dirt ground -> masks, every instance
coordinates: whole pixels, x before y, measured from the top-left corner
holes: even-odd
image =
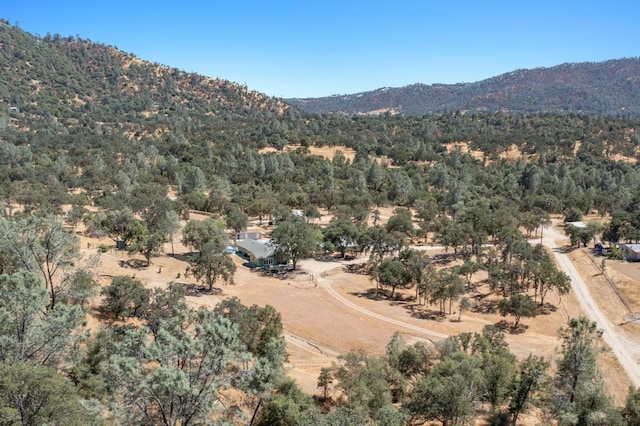
[[[130,275],[152,287],[165,287],[170,281],[189,285],[189,302],[194,306],[212,307],[225,297],[236,296],[245,304],[272,305],[281,313],[289,357],[287,372],[308,394],[319,393],[316,384],[320,369],[334,362],[337,356],[353,349],[363,349],[373,354],[382,354],[393,333],[399,330],[410,343],[419,340],[434,342],[443,336],[465,332],[479,332],[486,324],[497,324],[506,319],[494,312],[480,312],[493,306],[487,288],[477,287],[472,294],[476,311],[465,312],[459,322],[456,303],[453,307],[453,313],[444,317],[434,315],[412,301],[413,289],[402,292],[404,302],[376,297],[372,290],[376,285],[365,275],[346,272],[346,264],[366,261],[364,257],[347,262],[335,260],[324,262],[306,259],[300,262],[300,272],[282,279],[262,275],[242,265],[244,259],[232,254],[237,267],[234,285],[222,286],[215,295],[199,291],[200,287],[192,277],[184,277],[186,263],[171,256],[171,243],[165,246],[165,255],[152,259],[151,267],[138,267],[125,252],[116,251],[110,239],[99,240],[81,236],[81,246],[86,257],[96,252],[99,244],[106,244],[113,248],[101,255],[95,271],[101,285],[109,285],[113,276]],[[557,357],[559,345],[557,331],[570,318],[581,314],[580,306],[571,293],[560,298],[555,294],[547,295],[547,301],[554,306],[535,318],[523,319],[525,331],[516,334],[506,333],[511,350],[522,359],[531,353],[553,359]],[[609,316],[621,324],[625,309],[598,267],[586,251],[578,249],[570,254],[596,297],[607,302],[601,304]],[[632,291],[639,281],[640,264],[615,264],[607,263],[606,274],[625,292],[630,291],[629,299],[640,309],[638,296]],[[613,356],[606,350],[601,359],[606,381],[618,404],[623,404],[630,382]],[[640,334],[640,324],[630,323],[618,327],[636,340]],[[188,252],[176,236],[173,249],[176,255]],[[380,216],[383,221],[392,214],[393,209],[382,209]],[[88,318],[89,326],[97,326],[95,318]],[[193,213],[192,219],[205,218]],[[255,224],[248,231],[260,229]],[[483,278],[480,272],[475,279]]]

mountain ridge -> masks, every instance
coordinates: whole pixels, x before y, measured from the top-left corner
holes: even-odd
[[[365,92],[314,98],[289,98],[284,101],[309,113],[341,112],[351,115],[376,115],[388,113],[412,116],[434,114],[450,111],[475,111],[523,113],[555,112],[613,116],[640,116],[640,57],[633,57],[596,62],[566,63],[551,67],[539,67],[531,69],[519,69],[476,82],[469,82],[450,84],[430,84],[417,83],[397,88],[385,87]]]

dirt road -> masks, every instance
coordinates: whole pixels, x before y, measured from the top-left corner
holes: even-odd
[[[571,278],[572,286],[576,297],[579,301],[586,316],[596,323],[603,332],[603,339],[611,349],[634,385],[640,387],[640,367],[637,360],[640,356],[640,348],[636,343],[629,340],[619,333],[614,324],[603,314],[595,300],[592,297],[582,278],[571,261],[567,256],[556,244],[556,240],[566,239],[566,237],[558,232],[552,227],[547,227],[544,231],[543,244],[552,249],[554,255],[561,269]]]

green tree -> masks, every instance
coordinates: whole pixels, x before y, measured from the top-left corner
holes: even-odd
[[[28,270],[41,276],[46,287],[49,291],[49,308],[53,309],[56,304],[56,298],[61,291],[64,285],[72,276],[71,270],[73,262],[79,258],[79,241],[76,235],[65,230],[62,223],[58,219],[51,217],[42,218],[37,216],[32,216],[17,221],[0,218],[0,260],[3,264],[0,271],[12,273],[21,270]]]
[[[622,417],[626,425],[631,426],[640,426],[640,389],[631,387],[628,394],[625,405],[622,409]]]
[[[122,239],[129,225],[133,222],[135,218],[132,210],[126,207],[118,210],[109,210],[102,214],[98,213],[93,227],[98,227],[108,234],[109,237],[115,242],[118,240]]]
[[[498,310],[502,316],[513,315],[515,320],[513,327],[514,329],[518,329],[519,324],[522,317],[535,317],[537,313],[537,304],[527,295],[521,293],[512,295],[507,299],[502,299],[498,306]]]
[[[80,205],[74,204],[71,208],[67,213],[65,219],[71,226],[75,229],[84,216],[88,211],[84,206]]]
[[[149,304],[145,315],[148,327],[155,338],[162,327],[178,326],[183,312],[187,310],[186,295],[186,291],[184,286],[170,281],[166,289],[156,288],[151,291]]]
[[[511,396],[509,404],[509,412],[511,416],[511,423],[516,426],[519,415],[525,412],[528,406],[532,405],[531,400],[542,387],[544,385],[546,377],[546,372],[550,364],[542,357],[535,356],[530,354],[526,359],[521,362],[511,387]]]
[[[404,287],[410,283],[410,278],[406,272],[403,264],[398,258],[384,259],[378,266],[375,275],[377,281],[381,287],[391,287],[391,292],[389,298],[393,299],[397,287]]]
[[[101,293],[104,298],[100,308],[105,313],[111,315],[116,318],[122,317],[123,320],[126,317],[143,317],[146,313],[149,302],[150,291],[144,287],[143,283],[128,276],[117,276],[112,278],[112,282],[109,286],[102,288]]]
[[[402,240],[409,237],[413,236],[415,231],[412,220],[412,214],[410,210],[406,208],[397,208],[394,213],[389,219],[386,225],[386,230],[391,233],[396,235]]]
[[[151,339],[146,328],[126,332],[120,345],[109,358],[104,367],[108,393],[121,409],[115,413],[122,423],[184,425],[208,423],[218,415],[233,416],[233,410],[223,412],[226,396],[231,388],[241,392],[261,394],[281,380],[283,373],[282,364],[285,358],[284,345],[281,341],[271,340],[265,357],[253,358],[238,338],[238,327],[227,318],[217,315],[211,310],[201,309],[197,311],[189,310],[182,312],[182,324],[178,327],[161,327],[155,338]]]
[[[330,387],[333,383],[333,375],[330,368],[322,367],[317,382],[317,387],[322,390],[322,398],[326,401],[328,397]]]
[[[238,233],[246,229],[249,223],[248,216],[243,212],[241,210],[239,206],[235,204],[229,204],[226,209],[226,215],[225,220],[226,226],[234,231],[234,233]]]
[[[348,217],[341,216],[336,219],[331,221],[327,227],[323,230],[323,240],[327,245],[336,249],[340,252],[340,256],[344,258],[348,248],[356,246],[359,242],[362,232],[360,228]]]
[[[291,215],[283,221],[279,223],[272,233],[272,237],[275,241],[276,245],[276,255],[282,259],[290,259],[293,264],[293,268],[295,269],[299,260],[311,256],[317,249],[322,238],[322,234],[314,227],[306,222],[302,218]]]
[[[0,422],[7,425],[54,425],[58,424],[71,425],[86,425],[89,421],[89,416],[82,404],[75,386],[52,368],[32,365],[19,361],[11,363],[0,362]]]
[[[69,301],[73,304],[79,304],[83,310],[86,302],[97,294],[99,285],[94,279],[92,274],[84,270],[77,270],[69,282],[69,285],[67,290]]]
[[[420,304],[420,299],[421,289],[427,281],[430,274],[435,272],[434,267],[431,262],[431,258],[424,252],[409,248],[405,248],[399,252],[399,258],[403,264],[408,281],[407,285],[415,285],[415,300]]]
[[[67,360],[69,353],[81,338],[80,333],[74,333],[82,324],[85,316],[79,306],[69,306],[61,304],[48,310],[44,310],[48,302],[47,292],[42,285],[39,276],[27,271],[21,271],[11,275],[6,274],[0,275],[0,292],[3,296],[0,301],[0,361],[6,362],[25,361],[34,364],[57,366],[61,362]]]
[[[405,406],[412,415],[413,421],[438,420],[445,426],[468,423],[475,415],[476,407],[480,398],[479,393],[482,387],[482,375],[478,358],[457,351],[448,355],[431,369],[427,375],[419,379]]]
[[[219,303],[214,309],[215,314],[228,318],[239,327],[239,338],[251,353],[257,356],[262,356],[266,355],[269,342],[273,339],[279,339],[282,333],[283,329],[280,313],[269,305],[262,307],[255,304],[249,307],[242,304],[238,298],[234,297],[230,297]]]
[[[390,387],[387,381],[386,361],[381,357],[370,356],[363,351],[352,351],[339,357],[343,361],[340,365],[334,366],[334,376],[337,381],[337,387],[342,390],[347,397],[345,405],[349,410],[353,411],[361,424],[373,421],[385,407],[392,407],[392,396]]]
[[[584,317],[570,319],[568,323],[560,329],[559,334],[562,341],[561,357],[558,362],[555,380],[557,389],[557,393],[553,401],[554,410],[560,424],[579,425],[614,424],[617,417],[610,398],[604,388],[596,362],[597,356],[601,349],[600,342],[602,331],[597,328],[597,324]]]
[[[153,256],[157,256],[163,252],[166,239],[166,235],[160,232],[152,232],[144,221],[140,220],[134,220],[127,228],[123,236],[127,249],[129,253],[139,253],[143,255],[146,261],[148,267],[151,263],[151,259]]]
[[[263,401],[260,413],[255,424],[259,426],[280,426],[299,425],[305,412],[313,408],[313,401],[311,397],[303,392],[302,390],[292,379],[286,378],[277,387],[274,393],[271,394]]]
[[[203,282],[208,288],[211,291],[215,282],[221,277],[225,283],[233,283],[233,275],[236,271],[236,267],[231,258],[225,253],[225,249],[228,243],[228,239],[222,222],[212,217],[202,221],[197,221],[193,220],[188,222],[183,229],[183,243],[188,247],[195,249],[197,253],[192,253],[189,257],[189,266],[187,270],[187,274],[192,274],[199,281]]]

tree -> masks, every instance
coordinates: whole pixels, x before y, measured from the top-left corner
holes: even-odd
[[[326,367],[322,367],[320,371],[317,382],[317,387],[322,389],[322,399],[326,401],[328,397],[329,389],[333,381],[333,376],[331,371],[332,370]]]
[[[79,256],[79,241],[77,236],[65,230],[61,222],[53,217],[42,218],[37,216],[30,217],[16,221],[0,218],[0,263],[0,271],[11,273],[21,270],[27,270],[40,275],[50,296],[49,308],[53,309],[56,304],[56,297],[61,291],[63,286],[71,277],[70,269],[72,264]]]
[[[3,424],[42,425],[48,424],[85,425],[89,423],[89,415],[81,403],[77,390],[73,384],[62,376],[53,368],[32,365],[21,361],[10,363],[0,362],[0,419]]]
[[[457,300],[464,291],[464,284],[459,275],[449,270],[442,269],[437,272],[437,276],[431,292],[429,302],[432,303],[439,302],[440,313],[444,315],[446,311],[446,303],[449,302],[449,314],[451,311],[453,301]]]
[[[425,252],[416,250],[411,248],[405,248],[399,252],[399,258],[403,264],[407,277],[409,280],[408,285],[415,285],[416,292],[415,295],[415,299],[420,304],[420,295],[422,286],[426,283],[428,277],[432,272],[435,273],[434,267],[431,262],[431,259]]]
[[[479,399],[482,380],[482,376],[478,358],[456,351],[446,356],[441,362],[437,364],[423,377],[419,379],[405,406],[413,416],[413,420],[438,420],[445,426],[465,423],[475,416],[475,410]]]
[[[146,313],[147,325],[155,338],[160,329],[170,327],[175,325],[178,326],[181,319],[181,314],[187,309],[187,305],[185,297],[186,291],[184,286],[170,281],[166,289],[158,288],[153,289],[150,294],[150,299]]]
[[[239,206],[235,204],[230,204],[226,210],[226,216],[225,220],[226,226],[234,231],[234,233],[238,233],[246,229],[249,223],[247,215],[241,211]]]
[[[382,286],[386,286],[391,288],[391,292],[389,298],[393,299],[395,291],[397,287],[403,287],[410,283],[410,278],[406,272],[404,266],[400,260],[396,258],[386,259],[379,264],[375,275],[378,283]]]
[[[549,290],[555,289],[561,297],[562,296],[568,293],[571,287],[571,281],[569,276],[563,272],[558,270],[553,262],[546,255],[547,259],[545,261],[541,261],[537,266],[538,268],[538,272],[534,278],[537,283],[536,293],[540,295],[540,306],[543,306],[545,298]]]
[[[276,245],[276,255],[282,259],[291,259],[294,270],[297,266],[298,259],[310,257],[316,250],[322,238],[321,233],[311,225],[306,222],[301,218],[293,215],[291,215],[283,221],[279,223],[272,233],[272,237],[275,241]]]
[[[123,236],[129,225],[133,222],[135,218],[132,210],[126,207],[119,210],[109,210],[104,214],[98,214],[98,223],[96,223],[94,227],[98,227],[108,234],[109,237],[115,242],[123,238]]]
[[[262,307],[255,304],[249,307],[242,304],[239,299],[235,297],[225,299],[214,307],[215,314],[228,318],[239,327],[239,338],[251,353],[257,356],[262,356],[266,355],[269,342],[273,339],[280,339],[283,329],[280,313],[269,305]]]
[[[327,227],[323,230],[323,241],[331,247],[335,248],[340,252],[340,256],[344,258],[348,248],[351,247],[357,246],[361,236],[362,232],[358,226],[352,222],[350,218],[345,216],[341,216],[336,219],[331,221]]]
[[[352,351],[339,357],[343,362],[339,365],[334,367],[334,376],[338,382],[337,387],[343,391],[347,397],[345,406],[352,410],[360,420],[359,424],[365,424],[375,419],[383,408],[392,406],[392,399],[391,390],[386,378],[386,361],[382,358],[368,355],[363,351]]]
[[[509,412],[511,415],[511,423],[516,426],[519,415],[526,411],[527,406],[531,405],[530,401],[535,394],[542,388],[546,378],[546,371],[549,367],[549,362],[542,357],[535,356],[530,354],[526,359],[521,362],[511,387],[511,396],[509,404]]]
[[[513,329],[517,331],[521,317],[534,317],[537,313],[537,304],[527,295],[519,293],[511,295],[510,298],[501,300],[498,306],[498,310],[502,316],[513,315],[515,319]]]
[[[166,210],[160,214],[156,225],[158,232],[165,235],[169,235],[169,240],[171,244],[172,256],[175,256],[174,247],[174,235],[180,228],[180,219],[178,213],[174,210]]]
[[[102,303],[101,308],[104,313],[109,314],[116,318],[134,317],[135,316],[142,317],[146,312],[149,302],[149,297],[150,291],[144,287],[143,283],[128,276],[118,276],[113,277],[111,285],[103,288],[101,292],[104,298]]]
[[[75,229],[84,216],[88,211],[84,206],[80,205],[74,204],[71,208],[67,213],[65,219],[71,226]]]
[[[10,275],[6,274],[0,275],[0,292],[3,296],[0,301],[0,361],[10,363],[18,361],[25,361],[35,365],[39,364],[43,365],[58,366],[60,362],[67,360],[67,356],[81,338],[80,333],[74,333],[82,324],[84,320],[84,314],[79,306],[58,305],[45,311],[48,301],[47,293],[38,276],[28,271],[21,271]]]
[[[279,382],[283,375],[282,364],[285,358],[284,345],[281,340],[274,339],[269,342],[266,355],[259,358],[252,356],[238,338],[238,327],[226,318],[206,309],[195,311],[188,309],[181,313],[180,326],[159,328],[156,338],[150,338],[147,328],[126,331],[121,342],[106,362],[104,369],[108,393],[121,409],[115,413],[123,423],[146,424],[185,425],[209,423],[217,416],[224,415],[229,422],[235,411],[226,407],[225,400],[229,391],[260,394]]]
[[[79,304],[83,310],[86,301],[96,295],[99,284],[94,279],[92,274],[84,270],[78,270],[73,276],[69,282],[68,291],[68,295],[69,301],[73,304]]]
[[[400,240],[397,236],[390,233],[383,227],[378,224],[367,229],[362,238],[362,246],[368,248],[370,253],[368,262],[373,268],[384,259],[388,255],[397,250],[399,250],[402,244]]]
[[[300,424],[304,413],[313,408],[313,399],[303,391],[292,379],[286,378],[277,387],[274,392],[264,400],[258,419],[255,424],[259,426],[281,426],[296,425]]]
[[[628,396],[627,397],[625,405],[622,409],[621,413],[624,421],[626,425],[631,426],[640,426],[640,389],[636,388],[630,387]]]
[[[596,358],[601,349],[599,341],[603,332],[597,328],[597,324],[584,317],[570,319],[568,323],[560,329],[559,334],[562,341],[561,357],[558,362],[555,380],[557,391],[553,402],[555,412],[559,419],[561,424],[602,424],[607,421],[614,425],[614,410],[610,399],[605,391],[596,362]]]
[[[230,257],[225,253],[225,249],[228,243],[228,239],[222,222],[212,217],[202,221],[197,221],[193,220],[188,222],[183,229],[183,242],[186,246],[198,250],[189,256],[187,273],[192,274],[197,280],[202,282],[207,286],[209,291],[211,291],[215,282],[221,277],[225,283],[233,283],[233,275],[236,271],[236,267]]]
[[[461,321],[461,316],[462,318],[463,313],[468,311],[472,308],[472,304],[469,298],[468,297],[464,297],[460,299],[460,300],[458,308],[458,321]]]
[[[164,244],[166,241],[166,235],[162,233],[150,231],[146,223],[140,220],[134,220],[127,228],[123,236],[127,249],[129,253],[140,253],[144,256],[148,267],[151,263],[149,259],[162,253],[164,249]]]
[[[395,234],[402,240],[408,237],[411,237],[414,233],[414,228],[412,220],[412,214],[410,210],[406,208],[397,208],[394,213],[389,219],[386,226],[386,230],[390,233]]]

